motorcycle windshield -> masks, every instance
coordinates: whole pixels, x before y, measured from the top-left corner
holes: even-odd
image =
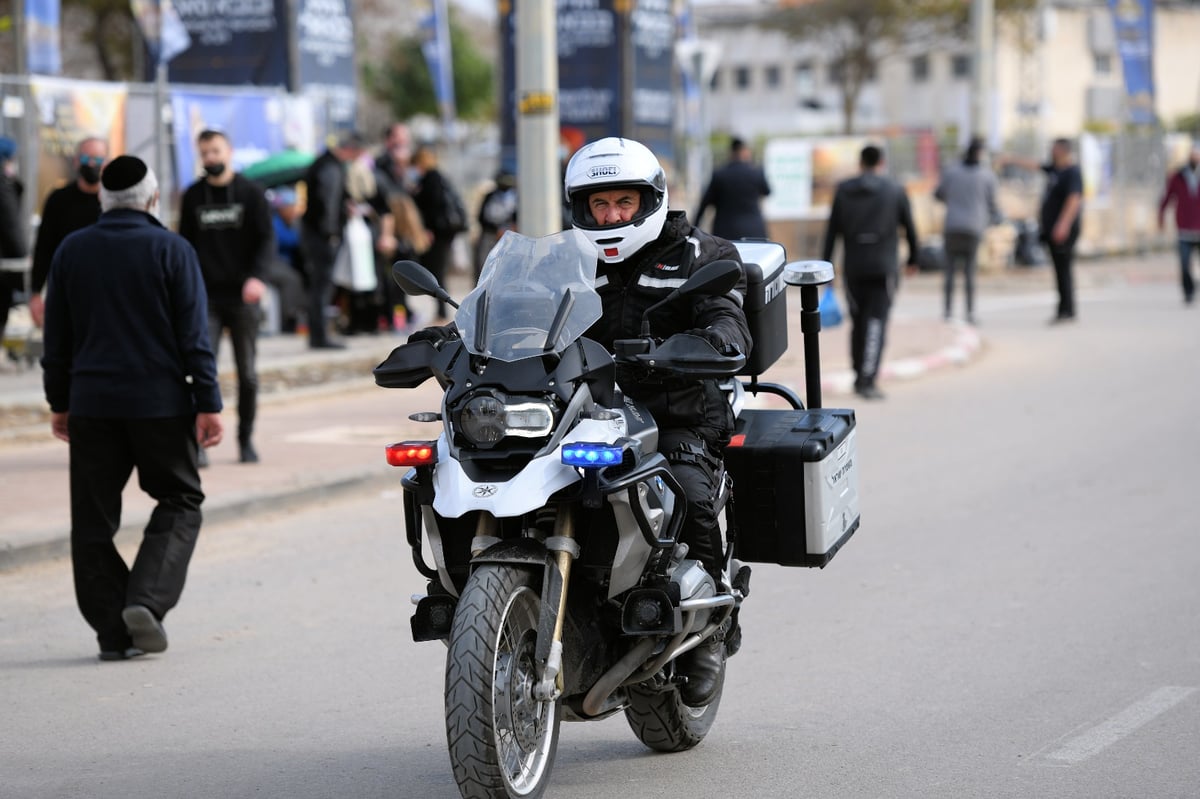
[[[569,230],[539,238],[531,238],[511,231],[506,233],[487,256],[478,285],[463,301],[454,318],[462,340],[470,353],[504,361],[515,361],[547,354],[558,354],[590,328],[601,316],[601,300],[594,288],[597,259],[595,246],[578,230]]]

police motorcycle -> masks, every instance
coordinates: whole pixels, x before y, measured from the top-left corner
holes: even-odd
[[[535,239],[508,231],[489,255],[477,287],[456,308],[457,337],[403,344],[373,371],[378,386],[409,389],[434,376],[444,391],[440,410],[413,414],[414,421],[441,424],[435,437],[388,446],[387,462],[408,469],[402,480],[406,535],[416,568],[429,582],[410,621],[414,641],[442,640],[448,648],[445,678],[445,729],[454,776],[463,797],[540,797],[550,781],[561,721],[590,721],[623,713],[635,736],[652,749],[669,753],[693,748],[707,735],[719,709],[721,690],[702,708],[683,703],[675,660],[713,635],[724,634],[727,655],[737,652],[737,612],[749,592],[749,561],[823,566],[858,527],[853,411],[813,417],[790,388],[757,382],[758,370],[786,348],[782,247],[765,242],[747,243],[741,254],[770,261],[766,271],[749,261],[751,329],[767,324],[783,342],[765,345],[758,363],[720,353],[703,339],[681,333],[660,342],[646,336],[616,343],[614,354],[582,335],[601,315],[594,246],[577,229]],[[615,379],[617,360],[640,366],[648,374],[727,377],[727,393],[743,421],[728,451],[739,465],[722,479],[718,504],[726,543],[720,574],[712,574],[678,541],[685,505],[682,490],[656,447],[658,427],[642,405],[621,393]],[[742,269],[726,260],[700,268],[663,303],[687,296],[724,294],[734,288]],[[413,262],[398,262],[392,273],[405,292],[453,301],[431,275]],[[752,411],[738,373],[750,376],[749,389],[782,395],[794,411]],[[795,531],[794,502],[811,497],[815,530]],[[783,486],[769,472],[798,465]],[[738,479],[755,486],[742,504]]]

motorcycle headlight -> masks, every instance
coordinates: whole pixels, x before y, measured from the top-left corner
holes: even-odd
[[[480,395],[469,400],[459,415],[459,428],[462,435],[474,445],[491,445],[508,436],[534,438],[549,435],[553,425],[553,410],[549,403],[534,401],[515,403],[506,403],[491,395]]]

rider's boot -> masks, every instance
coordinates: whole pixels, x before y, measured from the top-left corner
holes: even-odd
[[[687,679],[680,688],[680,697],[685,704],[692,707],[700,707],[709,704],[713,699],[719,685],[723,667],[725,650],[723,636],[717,633],[677,659],[678,672]]]

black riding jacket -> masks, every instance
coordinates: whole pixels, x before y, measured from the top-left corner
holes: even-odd
[[[599,263],[595,287],[603,302],[603,316],[585,334],[611,350],[615,339],[639,337],[644,311],[667,296],[699,267],[722,258],[742,262],[735,247],[727,241],[708,234],[691,225],[682,211],[670,212],[660,236],[628,260],[615,264]],[[733,414],[715,379],[695,380],[647,381],[632,368],[618,368],[618,381],[625,394],[646,403],[660,428],[690,427],[710,431],[714,441],[725,442],[733,427]],[[659,308],[650,315],[651,335],[661,339],[694,329],[707,329],[725,343],[748,355],[753,345],[742,306],[746,285],[744,273],[736,289],[725,296],[682,298]]]

